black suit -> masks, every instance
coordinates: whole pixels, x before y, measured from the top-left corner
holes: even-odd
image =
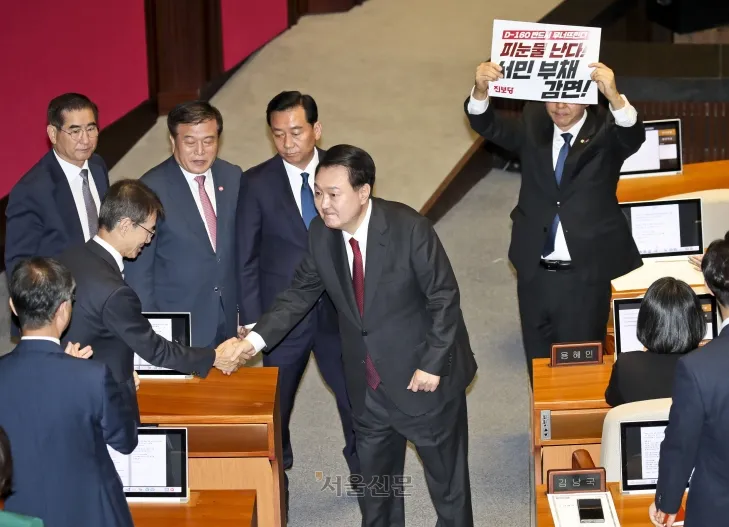
[[[19,261],[35,256],[56,257],[69,247],[83,244],[85,240],[81,222],[86,222],[87,218],[80,218],[68,180],[52,149],[15,184],[10,193],[6,213],[5,267],[8,279]],[[99,155],[93,154],[87,162],[101,202],[109,186],[108,172],[105,163]],[[13,324],[13,334],[20,334]]]
[[[299,263],[307,252],[308,242],[308,231],[297,206],[282,157],[277,155],[265,162],[246,171],[238,202],[236,231],[238,282],[238,301],[241,325],[254,324],[273,303],[276,296],[289,286]],[[345,439],[344,455],[352,474],[359,474],[360,469],[356,451],[350,404],[345,383],[336,310],[325,292],[310,312],[278,345],[263,357],[264,366],[278,367],[284,468],[289,469],[293,464],[289,425],[297,391],[312,350],[322,376],[335,395]],[[326,153],[319,149],[319,159]]]
[[[12,352],[0,359],[0,422],[10,438],[14,467],[13,494],[6,500],[6,510],[41,518],[46,527],[76,527],[80,526],[131,527],[133,523],[121,482],[107,449],[107,444],[122,454],[130,454],[137,446],[137,428],[133,406],[127,390],[121,390],[104,364],[70,357],[57,343],[46,340],[22,340]]]
[[[530,375],[532,358],[549,357],[552,343],[597,340],[604,340],[609,311],[610,281],[639,267],[642,261],[616,197],[620,169],[624,160],[638,150],[645,139],[645,132],[640,118],[632,127],[618,127],[611,113],[600,107],[588,107],[586,119],[569,151],[559,186],[556,181],[553,160],[554,124],[542,103],[526,103],[521,120],[502,118],[490,103],[484,114],[468,115],[468,99],[465,106],[472,128],[488,140],[520,156],[522,168],[522,183],[517,204],[511,214],[513,224],[509,257],[517,273],[517,285],[524,343]],[[571,259],[571,269],[550,272],[542,267],[540,261],[552,222],[558,213]]]
[[[609,384],[605,393],[605,400],[611,407],[633,402],[654,399],[671,398],[676,365],[683,354],[677,353],[656,353],[648,351],[642,352],[621,353],[614,364]]]
[[[154,332],[149,322],[142,314],[142,308],[138,297],[126,283],[113,256],[93,239],[84,245],[65,252],[59,259],[71,272],[76,282],[75,303],[71,323],[64,337],[64,342],[80,343],[82,347],[90,344],[94,352],[91,360],[99,360],[108,366],[117,382],[125,384],[133,390],[133,361],[135,352],[151,364],[205,377],[215,361],[215,351],[208,348],[189,348],[166,340]]]
[[[342,231],[327,228],[319,216],[312,221],[309,233],[309,251],[297,269],[291,287],[280,295],[254,328],[272,348],[306,315],[325,290],[338,310],[347,388],[354,412],[357,448],[365,484],[372,484],[378,478],[402,475],[406,438],[414,443],[426,468],[426,477],[441,526],[472,526],[472,518],[467,460],[467,424],[465,390],[474,377],[477,368],[460,307],[459,289],[447,256],[430,222],[405,205],[373,198],[366,247],[366,261],[364,267],[364,313],[361,318],[356,301]],[[401,499],[371,497],[371,486],[365,495],[363,526],[405,525]],[[436,392],[413,392],[406,389],[416,369],[441,376]],[[365,357],[369,353],[382,381],[376,391],[369,388],[365,379]]]
[[[729,368],[729,331],[725,327],[717,337],[699,349],[683,357],[678,361],[674,383],[673,400],[664,440],[661,445],[656,500],[657,508],[669,514],[675,514],[679,508],[689,477],[694,469],[687,501],[685,527],[701,527],[709,525],[724,525],[729,515],[729,432],[729,384],[726,379]]]

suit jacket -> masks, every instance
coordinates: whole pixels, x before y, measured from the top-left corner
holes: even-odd
[[[269,347],[274,347],[311,308],[323,292],[327,291],[338,312],[346,382],[353,409],[358,414],[363,413],[366,388],[364,357],[368,351],[390,398],[403,413],[414,416],[428,412],[463,392],[475,375],[476,365],[460,306],[460,295],[456,279],[447,256],[430,222],[406,205],[373,198],[368,235],[365,268],[364,317],[359,317],[342,232],[327,228],[319,216],[310,223],[308,252],[297,269],[290,288],[279,295],[270,310],[262,316],[255,329]],[[412,392],[406,389],[416,369],[442,376],[436,392]]]
[[[157,221],[155,236],[135,260],[125,266],[125,279],[141,299],[143,311],[164,311],[191,312],[192,334],[192,346],[208,346],[215,340],[219,322],[219,306],[222,299],[225,316],[226,338],[237,335],[236,283],[235,268],[235,214],[241,178],[241,168],[217,158],[211,168],[215,191],[217,219],[216,251],[212,246],[187,181],[174,157],[171,157],[142,176],[141,181],[155,191],[163,204],[165,215]]]
[[[725,522],[721,519],[729,517],[729,433],[729,384],[726,379],[729,368],[729,331],[724,327],[719,336],[694,352],[689,353],[678,361],[674,383],[673,400],[664,440],[661,445],[656,501],[657,508],[670,514],[677,512],[692,470],[691,487],[688,497],[685,522],[686,527],[696,527]]]
[[[586,120],[567,156],[560,186],[556,184],[552,156],[552,149],[554,125],[543,103],[527,103],[520,120],[507,119],[499,115],[490,103],[486,112],[480,115],[468,115],[466,99],[465,107],[472,128],[486,139],[520,156],[522,168],[522,182],[517,205],[510,214],[513,224],[509,257],[520,279],[529,280],[537,270],[547,235],[555,215],[559,214],[568,248],[575,268],[588,280],[609,280],[625,274],[643,264],[626,220],[619,207],[616,194],[620,168],[625,159],[637,151],[645,139],[645,131],[640,119],[631,127],[617,126],[611,113],[600,107],[589,107]]]
[[[265,162],[248,170],[244,175],[244,189],[239,194],[236,226],[238,293],[238,301],[241,325],[257,322],[263,313],[270,308],[276,296],[290,285],[298,265],[307,252],[308,244],[308,231],[296,204],[282,158],[278,154]],[[292,331],[291,336],[305,332],[314,324],[324,331],[336,333],[338,329],[336,310],[325,292],[318,302],[318,309],[309,313]],[[320,158],[326,153],[319,150]]]
[[[63,340],[91,346],[94,352],[91,360],[102,362],[108,366],[117,382],[126,383],[132,376],[134,368],[133,363],[135,352],[151,364],[205,377],[216,359],[214,350],[207,348],[190,348],[168,341],[154,332],[149,322],[142,314],[142,308],[138,297],[123,279],[116,262],[109,252],[92,239],[83,246],[67,250],[60,258],[61,262],[69,268],[76,281],[76,297],[72,320]]]
[[[683,354],[677,353],[664,354],[647,351],[642,352],[621,353],[614,364],[608,387],[605,393],[605,400],[612,407],[627,403],[652,399],[671,398],[673,391],[673,383],[676,365]]]
[[[46,527],[74,527],[89,525],[112,527],[133,525],[121,482],[107,449],[107,445],[124,454],[130,454],[137,446],[137,427],[128,392],[120,389],[106,366],[98,362],[78,359],[65,354],[59,345],[46,340],[22,340],[12,352],[0,358],[0,420],[10,440],[14,466],[13,493],[6,501],[6,511],[42,518]]]
[[[8,278],[19,261],[33,256],[56,257],[71,245],[80,245],[85,242],[81,222],[68,181],[52,150],[51,150],[17,182],[10,193],[6,213],[7,221],[6,225],[5,264]],[[101,157],[95,154],[89,159],[89,166],[100,197],[103,198],[109,186],[108,172],[105,164]]]
[[[0,511],[0,526],[7,527],[44,527],[44,523],[41,519],[20,515],[5,511]]]

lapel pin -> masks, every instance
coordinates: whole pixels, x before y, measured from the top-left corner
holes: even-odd
[[[224,189],[224,187],[223,186],[219,186],[218,189],[218,191],[223,191]]]
[[[581,139],[580,143],[585,143],[589,142],[589,138],[585,138],[587,139]]]

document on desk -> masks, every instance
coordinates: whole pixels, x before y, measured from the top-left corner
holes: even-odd
[[[641,428],[641,464],[642,468],[641,481],[629,482],[635,484],[657,484],[660,453],[660,447],[665,435],[665,426],[657,426],[655,427],[645,427]]]
[[[620,352],[628,352],[641,351],[644,347],[637,337],[637,322],[639,311],[639,309],[624,309],[620,311],[620,324],[619,328],[620,334]]]
[[[634,240],[641,254],[645,255],[677,251],[681,249],[679,205],[675,204],[667,205],[663,205],[634,207],[631,211],[631,227]]]
[[[578,505],[578,500],[585,499],[599,499],[601,503],[604,517],[604,521],[597,524],[603,527],[621,527],[610,492],[593,493],[585,492],[586,493],[564,494],[552,494],[548,495],[548,500],[553,520],[555,527],[584,527],[587,523],[581,523]]]

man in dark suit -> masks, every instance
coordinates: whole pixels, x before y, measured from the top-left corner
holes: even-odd
[[[141,180],[157,194],[165,210],[164,217],[158,219],[155,236],[147,248],[133,261],[126,266],[125,279],[141,300],[143,311],[190,312],[192,325],[192,345],[214,347],[237,334],[235,258],[235,215],[241,177],[241,168],[216,157],[224,122],[220,112],[205,101],[194,101],[180,104],[169,113],[167,120],[173,155],[165,161],[142,176]]]
[[[313,98],[296,91],[281,92],[268,103],[267,118],[278,154],[264,163],[248,170],[244,175],[245,189],[239,196],[237,223],[238,304],[240,309],[240,322],[250,328],[273,303],[275,297],[289,286],[297,266],[307,252],[309,223],[317,216],[313,192],[315,171],[320,158],[325,152],[316,148],[321,132],[317,106]],[[345,384],[336,310],[325,292],[310,312],[278,345],[263,356],[263,365],[279,367],[280,404],[284,469],[289,470],[293,463],[289,426],[297,390],[312,350],[323,378],[334,393],[345,437],[344,455],[351,474],[359,474],[360,469],[356,451],[350,404]]]
[[[63,340],[91,346],[94,351],[93,358],[107,365],[118,383],[124,384],[134,394],[133,364],[135,352],[149,363],[187,373],[205,377],[213,366],[229,373],[236,368],[228,356],[234,352],[238,340],[234,337],[216,348],[187,347],[167,340],[157,334],[143,315],[139,298],[124,280],[124,258],[134,259],[154,235],[157,217],[163,215],[163,208],[155,193],[138,180],[120,180],[110,187],[100,209],[98,234],[85,245],[67,250],[60,259],[71,271],[77,282],[76,299],[76,313]]]
[[[701,265],[706,285],[717,300],[723,322],[718,336],[696,351],[681,358],[677,364],[669,421],[660,450],[659,472],[655,501],[650,508],[649,515],[654,525],[673,526],[690,476],[691,486],[686,507],[685,526],[689,527],[722,524],[729,515],[729,442],[729,387],[726,374],[729,367],[729,232],[724,239],[712,242],[704,255]]]
[[[41,518],[47,527],[77,527],[81,525],[124,527],[133,525],[121,482],[107,449],[107,445],[123,454],[130,454],[137,447],[137,425],[129,394],[120,388],[108,367],[102,363],[75,358],[64,352],[59,339],[71,319],[74,283],[71,273],[55,260],[37,257],[17,263],[9,281],[10,308],[19,318],[22,330],[21,341],[13,351],[0,359],[0,420],[11,442],[14,467],[14,491],[5,504],[7,511]]]
[[[245,358],[265,347],[277,345],[327,291],[338,312],[347,390],[352,404],[358,454],[364,479],[363,526],[404,526],[402,475],[407,439],[414,444],[425,467],[426,480],[438,517],[438,526],[467,527],[473,524],[467,456],[468,431],[465,389],[473,379],[477,368],[461,311],[458,284],[446,254],[430,222],[406,205],[370,197],[375,180],[375,163],[365,151],[349,145],[340,145],[330,148],[317,167],[315,193],[319,215],[310,225],[309,250],[297,269],[291,287],[281,294],[244,340],[250,347],[242,353]]]
[[[10,193],[6,213],[7,221],[6,225],[5,264],[8,278],[18,261],[33,256],[45,256],[56,257],[68,247],[82,244],[96,234],[99,205],[109,185],[108,171],[102,158],[95,154],[99,131],[97,106],[82,94],[68,93],[55,98],[50,102],[47,113],[47,133],[53,148],[17,182]]]
[[[641,266],[642,260],[617,201],[616,192],[620,169],[625,159],[637,151],[645,139],[645,131],[636,111],[617,90],[612,70],[599,63],[593,63],[592,79],[609,102],[611,112],[581,104],[555,102],[526,104],[521,120],[506,119],[495,111],[487,96],[489,83],[503,78],[501,65],[489,62],[479,65],[472,94],[464,104],[472,128],[488,140],[520,156],[522,168],[522,183],[517,204],[511,214],[513,224],[509,257],[517,273],[517,289],[524,347],[531,379],[533,358],[549,358],[552,344],[561,342],[604,341],[609,311],[612,280]]]

